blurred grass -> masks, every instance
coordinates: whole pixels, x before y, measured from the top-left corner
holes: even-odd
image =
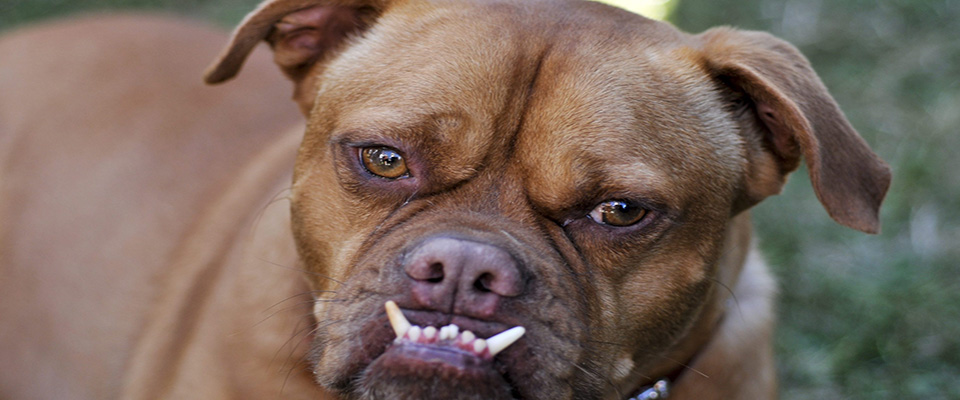
[[[201,19],[210,20],[227,27],[237,22],[258,4],[260,0],[0,0],[0,31],[22,24],[65,15],[121,10],[175,13]]]
[[[877,236],[863,235],[832,223],[816,200],[804,171],[796,172],[781,196],[768,199],[754,210],[761,246],[779,278],[781,290],[777,349],[783,399],[960,399],[960,164],[960,134],[960,1],[894,0],[868,1],[725,0],[704,1],[682,0],[671,19],[683,29],[694,32],[725,24],[747,29],[766,30],[797,45],[807,55],[855,127],[894,170],[894,181],[882,211],[883,233]]]
[[[883,233],[873,237],[834,224],[818,204],[803,169],[794,174],[782,195],[767,200],[754,210],[760,244],[780,280],[781,291],[777,349],[783,399],[960,399],[960,158],[960,0],[807,0],[678,0],[670,20],[686,31],[697,32],[719,24],[768,31],[797,45],[807,55],[855,127],[894,170],[894,181],[882,212]],[[101,10],[162,10],[232,25],[256,5],[257,0],[0,0],[0,30],[50,17]]]

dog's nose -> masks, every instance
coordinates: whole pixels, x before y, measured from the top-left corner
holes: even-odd
[[[481,318],[490,317],[495,313],[501,298],[519,296],[523,291],[523,279],[516,259],[509,253],[500,247],[474,241],[444,237],[427,239],[407,257],[404,267],[406,274],[411,280],[412,299],[424,308]]]

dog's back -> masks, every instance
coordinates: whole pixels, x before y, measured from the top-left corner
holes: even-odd
[[[181,250],[179,240],[194,231],[197,218],[243,165],[301,117],[288,105],[289,87],[263,53],[249,61],[248,68],[260,70],[235,84],[213,89],[202,85],[201,71],[227,38],[223,31],[165,18],[114,16],[61,22],[6,34],[0,41],[0,322],[0,398],[116,398],[137,337],[148,322],[148,310],[158,295],[171,255]]]

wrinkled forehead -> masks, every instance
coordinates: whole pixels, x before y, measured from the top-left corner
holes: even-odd
[[[600,190],[614,193],[647,190],[666,201],[683,202],[682,195],[709,190],[724,192],[724,187],[703,188],[704,182],[730,185],[735,181],[741,164],[740,139],[715,85],[698,66],[694,51],[680,41],[663,42],[646,38],[636,31],[615,39],[572,37],[559,38],[544,61],[526,112],[524,126],[518,139],[517,153],[525,155],[524,161],[535,176],[531,183],[531,194],[555,195],[559,199],[570,198],[578,192]],[[548,182],[574,182],[564,187],[549,187]],[[544,197],[542,201],[547,203],[556,200]]]
[[[319,107],[333,107],[341,123],[348,126],[381,123],[380,130],[403,125],[395,135],[426,136],[450,150],[478,155],[470,159],[490,161],[489,155],[508,155],[532,176],[531,186],[548,182],[573,182],[562,186],[571,191],[586,189],[600,176],[624,180],[623,186],[663,181],[677,187],[683,179],[702,182],[703,178],[690,175],[715,166],[711,173],[732,175],[721,169],[739,155],[733,127],[724,119],[718,97],[704,72],[697,68],[693,51],[684,44],[686,37],[667,25],[591,2],[438,3],[427,6],[412,1],[384,16],[379,24],[331,65],[320,94],[333,96]],[[569,197],[558,188],[530,188],[548,200]]]
[[[534,39],[537,35],[530,35],[530,27],[522,23],[521,7],[472,2],[425,2],[412,1],[400,3],[392,8],[356,43],[345,50],[324,72],[324,83],[320,88],[320,97],[332,95],[344,100],[334,105],[347,107],[346,113],[355,108],[374,108],[403,106],[409,116],[437,114],[449,115],[470,114],[475,120],[478,116],[497,115],[505,110],[525,78],[542,42]]]

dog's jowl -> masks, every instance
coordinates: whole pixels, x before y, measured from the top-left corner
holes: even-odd
[[[191,23],[144,17],[91,18],[25,29],[0,40],[0,294],[0,398],[140,399],[315,398],[368,399],[769,399],[777,396],[771,343],[775,285],[751,242],[750,207],[781,190],[788,175],[805,161],[817,197],[834,221],[873,234],[891,173],[851,126],[808,63],[794,47],[768,34],[720,28],[694,35],[600,3],[569,0],[268,0],[246,17],[231,38]],[[201,87],[198,73],[228,43],[204,75],[207,83],[231,81],[217,88]]]

